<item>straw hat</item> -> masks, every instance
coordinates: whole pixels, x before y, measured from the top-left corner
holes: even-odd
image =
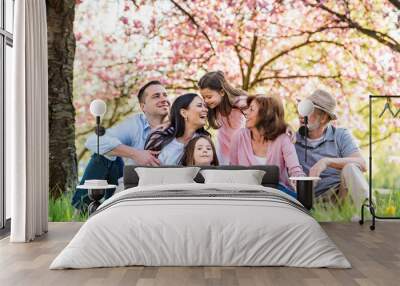
[[[308,97],[306,98],[312,101],[315,107],[316,108],[321,110],[325,112],[330,116],[331,120],[336,120],[337,116],[335,112],[336,105],[336,101],[334,97],[329,93],[325,91],[321,90],[316,90]]]

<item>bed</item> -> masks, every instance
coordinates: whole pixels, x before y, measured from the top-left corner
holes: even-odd
[[[350,263],[304,207],[296,200],[274,188],[278,181],[278,169],[273,166],[254,166],[250,169],[266,170],[260,185],[229,183],[206,183],[199,172],[192,183],[146,185],[142,186],[138,185],[139,177],[134,166],[126,166],[124,172],[124,181],[125,189],[104,202],[82,227],[72,240],[50,265],[50,269],[112,267],[136,265],[153,266],[273,266],[351,268]],[[222,166],[217,169],[248,170],[248,167],[230,166]]]

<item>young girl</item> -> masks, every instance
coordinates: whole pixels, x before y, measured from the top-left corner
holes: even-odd
[[[219,164],[214,145],[210,137],[205,135],[201,135],[190,140],[188,144],[185,146],[184,153],[181,160],[180,165],[187,166],[218,166]]]
[[[208,118],[208,122],[211,127],[218,130],[217,133],[217,153],[219,160],[222,165],[229,165],[230,142],[233,136],[244,124],[244,117],[240,109],[247,107],[246,106],[247,93],[241,89],[235,88],[230,84],[227,81],[222,71],[216,71],[214,72],[208,72],[199,80],[198,85],[200,89],[200,93],[204,99],[209,109]]]

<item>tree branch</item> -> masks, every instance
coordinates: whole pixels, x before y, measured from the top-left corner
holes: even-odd
[[[242,87],[244,84],[244,79],[245,77],[243,65],[242,63],[244,62],[245,64],[245,61],[242,56],[238,45],[235,45],[234,48],[238,58],[239,62],[239,66],[241,74],[242,80]]]
[[[87,130],[76,134],[76,138],[78,138],[82,136],[84,136],[92,132],[94,132],[94,127],[91,128]]]
[[[249,87],[251,74],[253,70],[254,66],[255,59],[256,55],[257,45],[258,38],[257,36],[257,32],[254,33],[254,34],[252,43],[250,51],[251,52],[250,56],[250,60],[249,63],[247,67],[247,71],[246,75],[244,79],[243,86],[242,88],[247,91]]]
[[[374,141],[372,141],[372,145],[374,145],[376,143],[384,141],[387,139],[389,139],[392,135],[396,133],[396,130],[392,131],[394,132],[391,132],[387,135],[381,138],[377,139]],[[369,146],[369,141],[368,143],[362,144],[361,143],[360,148],[363,148]]]
[[[207,40],[215,56],[216,52],[212,43],[209,37],[206,32],[202,29],[193,16],[174,0],[170,0],[177,9],[181,11],[184,15],[186,15],[189,19],[201,32]]]
[[[398,42],[387,34],[382,32],[373,30],[362,26],[358,23],[354,21],[348,16],[344,14],[340,14],[339,12],[334,11],[328,7],[322,4],[320,0],[316,0],[318,4],[312,4],[305,0],[302,1],[312,7],[321,9],[325,11],[334,16],[341,21],[349,24],[349,28],[353,28],[365,35],[376,40],[382,44],[385,45],[394,51],[400,53],[400,43]],[[393,2],[398,2],[397,0]]]
[[[139,5],[136,0],[131,0],[131,1],[136,8],[139,8]]]
[[[254,78],[255,79],[251,82],[250,87],[251,89],[254,85],[254,84],[258,79],[259,78],[266,67],[281,57],[288,54],[293,51],[297,49],[301,48],[310,44],[328,43],[344,47],[344,45],[340,43],[334,41],[326,40],[311,40],[307,39],[306,41],[300,44],[293,46],[290,48],[286,50],[280,52],[268,60],[263,64],[260,67]]]
[[[393,4],[396,8],[400,10],[400,1],[396,0],[389,0],[389,2]]]
[[[79,162],[84,156],[87,152],[88,152],[90,151],[86,148],[83,148],[79,154],[77,156],[77,161]]]
[[[265,36],[273,38],[280,39],[285,38],[283,39],[299,37],[306,35],[310,36],[327,30],[336,30],[334,29],[342,30],[351,28],[347,25],[336,25],[328,26],[331,24],[329,23],[328,22],[327,26],[319,27],[318,29],[314,30],[302,30],[298,32],[291,34],[281,35],[277,36],[273,35],[265,35]],[[273,23],[273,24],[278,25],[277,23]],[[287,28],[289,27],[284,27]]]
[[[285,79],[304,78],[313,78],[328,79],[332,79],[332,78],[336,79],[341,77],[341,75],[340,74],[334,75],[321,75],[317,74],[301,75],[296,74],[294,75],[288,75],[282,76],[278,75],[274,76],[268,76],[259,78],[257,81],[254,81],[252,87],[253,87],[257,84],[262,82],[266,80],[275,79]]]

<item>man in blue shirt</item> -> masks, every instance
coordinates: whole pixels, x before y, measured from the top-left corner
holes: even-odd
[[[148,150],[144,150],[145,142],[151,131],[163,125],[168,118],[170,107],[170,102],[165,89],[159,81],[150,81],[141,88],[138,93],[138,100],[143,113],[132,115],[114,127],[107,129],[105,134],[99,138],[99,152],[101,156],[97,156],[97,135],[93,134],[88,138],[85,145],[93,154],[86,168],[80,184],[84,184],[85,180],[96,179],[102,179],[107,180],[109,184],[117,185],[119,178],[123,176],[123,168],[124,164],[121,157],[126,158],[129,164],[157,166],[161,163],[157,158],[158,152]],[[77,189],[74,194],[72,201],[72,205],[81,212],[86,212],[88,205],[91,201],[88,197],[87,190],[81,189]],[[106,190],[106,199],[113,195],[115,189]]]
[[[314,105],[314,112],[308,117],[307,158],[305,162],[305,139],[297,132],[295,145],[299,160],[305,172],[312,176],[320,177],[322,179],[317,182],[314,189],[316,197],[321,196],[329,198],[335,193],[341,198],[344,198],[348,192],[356,206],[360,207],[363,200],[366,196],[368,191],[368,185],[362,173],[366,171],[366,164],[351,134],[347,129],[334,127],[330,122],[337,119],[335,112],[336,101],[332,95],[322,90],[316,90],[308,99],[312,101]],[[300,123],[304,125],[304,117],[299,117]]]

